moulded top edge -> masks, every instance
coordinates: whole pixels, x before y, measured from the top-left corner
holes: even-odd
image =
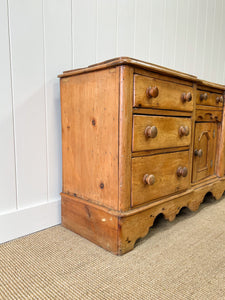
[[[143,69],[159,73],[168,75],[185,79],[191,81],[197,82],[199,81],[196,76],[195,76],[185,73],[154,64],[135,59],[128,57],[118,57],[95,64],[89,66],[85,68],[81,68],[72,70],[64,71],[63,74],[58,75],[58,77],[66,77],[94,71],[116,66],[123,65],[129,65],[135,67],[143,68]]]
[[[200,88],[208,87],[217,89],[221,90],[225,90],[225,85],[223,85],[207,81],[204,80],[200,80],[199,87]]]
[[[136,59],[128,57],[119,57],[108,60],[88,66],[88,67],[76,69],[65,71],[61,74],[57,76],[60,78],[65,77],[91,72],[108,68],[123,65],[129,65],[133,67],[142,68],[146,70],[155,72],[163,74],[188,80],[189,81],[195,82],[203,86],[214,88],[222,90],[225,90],[225,85],[223,85],[199,79],[196,76],[182,72],[178,71],[165,67],[154,64]]]

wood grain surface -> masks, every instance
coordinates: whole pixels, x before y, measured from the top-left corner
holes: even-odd
[[[183,93],[189,93],[193,94],[193,90],[192,87],[182,85],[175,83],[157,79],[148,77],[146,76],[134,75],[134,107],[142,107],[155,108],[186,111],[193,111],[193,99],[189,102],[183,102],[181,98]],[[158,87],[159,95],[155,98],[148,98],[146,94],[146,89],[149,87],[154,87]]]
[[[191,119],[189,118],[168,117],[156,116],[147,116],[133,115],[133,139],[132,148],[134,152],[137,151],[166,148],[186,146],[190,145],[191,137]],[[157,129],[157,136],[153,138],[149,137],[148,139],[145,134],[145,130],[149,126],[155,126]],[[179,135],[179,129],[182,127],[187,127],[189,132],[188,135],[182,135],[184,136]]]
[[[198,122],[221,122],[222,120],[222,110],[217,110],[217,111],[209,109],[196,109],[195,116],[195,120]]]
[[[204,91],[198,90],[197,92],[197,96],[196,103],[200,105],[215,106],[221,108],[223,107],[223,103],[221,102],[217,102],[217,97],[223,97],[222,94],[214,93],[208,91]],[[203,95],[205,94],[207,95],[207,99],[205,99],[201,100],[201,95]]]
[[[120,211],[126,210],[130,208],[131,188],[131,147],[130,147],[132,140],[132,108],[133,86],[133,69],[123,65],[120,69],[120,88],[119,111],[119,145],[118,149],[119,153],[119,202],[118,206]]]
[[[63,192],[71,194],[75,194],[86,199],[90,199],[95,201],[102,205],[114,208],[118,208],[118,143],[119,139],[118,134],[119,113],[118,109],[119,105],[119,69],[113,68],[104,70],[94,73],[89,73],[85,75],[68,77],[61,80],[61,93],[62,133],[63,176]]]
[[[215,123],[197,123],[195,128],[195,132],[194,151],[202,151],[202,153],[200,157],[194,154],[193,161],[193,182],[197,181],[201,179],[214,174],[215,170],[215,157],[217,141],[217,124]]]
[[[132,206],[139,205],[153,200],[173,193],[183,191],[188,187],[190,179],[190,174],[186,177],[178,177],[176,173],[179,166],[188,168],[189,164],[189,151],[182,151],[173,153],[161,154],[145,157],[137,157],[132,159]],[[155,177],[155,183],[151,185],[144,184],[143,180],[144,174],[153,174]]]

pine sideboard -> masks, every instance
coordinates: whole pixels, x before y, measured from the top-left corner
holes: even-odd
[[[120,255],[132,250],[137,239],[145,236],[159,214],[163,214],[166,219],[172,222],[183,206],[196,211],[207,193],[211,193],[216,199],[220,199],[225,189],[225,146],[224,96],[225,86],[208,82],[188,74],[126,57],[120,57],[81,69],[66,71],[60,75],[62,132],[62,154],[63,188],[61,195],[62,203],[62,225],[115,254]]]

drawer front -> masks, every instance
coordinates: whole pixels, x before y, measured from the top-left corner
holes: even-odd
[[[221,107],[222,109],[224,100],[223,101],[223,96],[224,95],[215,93],[204,91],[197,90],[197,104],[204,105],[208,105],[210,106]]]
[[[133,137],[132,148],[133,152],[137,151],[157,149],[166,148],[186,146],[190,145],[191,137],[191,122],[190,118],[171,117],[134,115],[133,118]]]
[[[189,185],[190,179],[190,173],[188,168],[189,156],[189,151],[178,152],[172,153],[141,157],[137,157],[132,159],[132,206],[136,206],[159,198],[180,191],[187,189]]]
[[[164,109],[176,110],[189,111],[193,111],[193,89],[192,87],[179,84],[162,80],[152,78],[145,76],[137,75],[137,73],[134,77],[134,107],[142,107]]]

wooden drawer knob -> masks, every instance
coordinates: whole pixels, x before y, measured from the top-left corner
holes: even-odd
[[[189,91],[188,93],[183,93],[181,96],[182,103],[183,102],[190,102],[192,99],[192,95]]]
[[[220,96],[216,97],[216,103],[218,104],[219,103],[223,103],[223,96],[218,97]]]
[[[188,173],[188,169],[185,167],[179,167],[177,170],[177,176],[179,177],[183,176],[181,177],[186,177]]]
[[[187,126],[181,126],[178,131],[180,137],[184,136],[188,136],[189,134],[189,127]]]
[[[145,132],[144,132],[146,137],[149,138],[155,138],[157,136],[158,130],[157,132],[157,127],[155,126],[148,126],[145,128]]]
[[[151,174],[149,175],[150,174],[145,174],[143,178],[143,181],[145,184],[152,185],[155,183],[155,176]]]
[[[159,92],[158,88],[156,86],[154,87],[148,87],[146,91],[146,94],[148,98],[153,98],[151,97],[156,98],[158,96]]]
[[[203,153],[202,149],[197,150],[196,148],[194,151],[194,155],[200,157],[204,154]]]
[[[205,94],[200,94],[200,101],[207,100],[208,98],[208,97],[207,93],[203,93]]]

